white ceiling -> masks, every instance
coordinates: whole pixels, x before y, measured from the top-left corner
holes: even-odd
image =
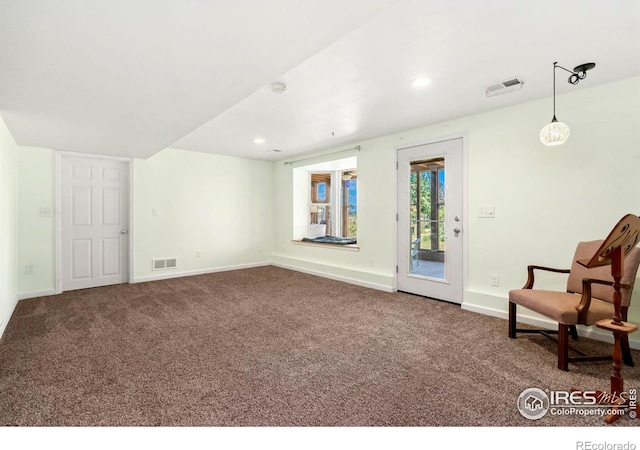
[[[568,85],[565,72],[558,70],[558,94],[640,74],[640,0],[105,0],[0,0],[0,113],[18,144],[89,153],[146,158],[166,147],[271,160],[344,145],[379,136],[552,95],[553,61],[569,69],[587,61],[597,65],[578,86]],[[520,77],[525,83],[521,90],[487,99],[484,87],[514,76]],[[433,80],[425,89],[414,90],[409,83],[420,74]],[[271,82],[286,82],[289,92],[278,96],[270,91]],[[266,139],[263,144],[253,143],[256,136]],[[540,118],[540,127],[549,118]]]

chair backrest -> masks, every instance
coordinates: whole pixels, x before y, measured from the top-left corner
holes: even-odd
[[[572,263],[571,270],[567,283],[567,291],[582,294],[582,280],[585,278],[591,278],[609,281],[613,281],[611,273],[611,266],[609,265],[588,269],[576,262],[578,260],[591,259],[603,242],[603,240],[593,240],[595,241],[581,242],[577,246]],[[624,260],[623,269],[622,283],[630,283],[630,288],[621,288],[622,301],[621,306],[629,306],[633,287],[640,262],[640,247],[634,247],[627,255]],[[614,291],[613,287],[595,284],[592,287],[592,297],[612,303]]]

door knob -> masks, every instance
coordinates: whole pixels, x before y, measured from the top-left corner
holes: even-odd
[[[123,235],[124,235],[128,234],[128,230],[124,229],[123,229],[119,232]]]
[[[453,229],[454,232],[456,237],[458,236],[461,231],[461,229],[457,227]]]

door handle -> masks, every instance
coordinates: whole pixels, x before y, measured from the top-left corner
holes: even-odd
[[[120,232],[120,234],[124,235],[128,234],[128,230],[126,229],[122,229]]]
[[[454,233],[455,233],[455,237],[459,237],[458,236],[461,231],[461,229],[457,227],[453,229]]]

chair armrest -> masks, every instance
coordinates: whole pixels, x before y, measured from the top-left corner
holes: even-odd
[[[535,265],[528,265],[527,270],[528,276],[527,281],[523,288],[524,289],[532,289],[534,284],[534,270],[541,270],[550,272],[561,273],[570,273],[570,269],[560,269],[541,266]]]
[[[588,311],[590,304],[592,296],[591,292],[591,288],[592,284],[597,284],[609,286],[614,286],[614,282],[609,280],[594,279],[590,278],[586,278],[582,280],[583,290],[580,302],[576,308],[578,312],[578,323],[585,323],[586,319],[586,315]],[[621,288],[632,288],[632,283],[620,283]]]
[[[590,278],[586,278],[582,280],[583,287],[583,291],[588,289],[590,290],[592,284],[598,284],[610,286],[614,286],[614,282],[610,280],[594,279]],[[633,287],[633,283],[624,283],[620,283],[621,288],[629,289]]]

